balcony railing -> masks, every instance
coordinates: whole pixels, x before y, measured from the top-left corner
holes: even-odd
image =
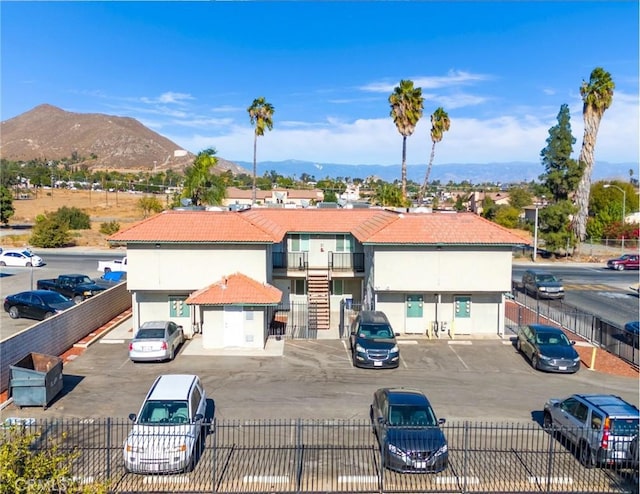
[[[273,269],[306,270],[308,266],[308,252],[273,252],[272,255]]]
[[[345,253],[329,252],[329,269],[335,271],[347,271],[364,272],[364,253]]]

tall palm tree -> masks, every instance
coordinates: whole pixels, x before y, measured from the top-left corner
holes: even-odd
[[[594,153],[599,125],[604,113],[612,103],[615,86],[610,74],[602,68],[598,67],[591,72],[589,82],[583,81],[580,90],[583,102],[584,133],[581,151],[579,157],[579,162],[585,167],[576,192],[576,205],[578,209],[573,224],[573,231],[579,242],[585,241],[586,233],[586,227],[588,215],[589,198],[591,183],[591,178],[594,162]]]
[[[401,192],[402,196],[402,200],[406,202],[406,140],[408,136],[412,135],[419,120],[422,117],[424,100],[421,88],[414,88],[414,83],[410,80],[401,80],[398,86],[394,87],[394,92],[390,95],[388,100],[391,107],[390,115],[403,138],[402,153],[402,173],[401,177],[402,185]]]
[[[418,203],[421,204],[427,186],[434,159],[435,151],[435,144],[441,141],[444,133],[450,129],[450,120],[447,112],[442,107],[438,107],[431,116],[431,123],[432,125],[430,134],[432,142],[432,147],[429,161],[425,176],[424,182],[420,190],[418,198]]]
[[[257,138],[264,135],[265,129],[272,130],[273,124],[272,118],[275,111],[274,107],[266,101],[264,97],[255,98],[252,104],[247,110],[249,114],[251,124],[255,126],[253,153],[253,172],[252,195],[252,204],[255,204],[256,200],[256,185],[257,155]]]
[[[200,206],[206,204],[212,205],[221,204],[225,196],[226,188],[223,180],[212,172],[217,163],[216,150],[213,148],[208,148],[198,153],[192,165],[185,167],[185,177],[183,193],[183,197],[190,198],[192,206]]]

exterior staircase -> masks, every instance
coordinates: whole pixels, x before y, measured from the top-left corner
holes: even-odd
[[[330,329],[330,311],[329,288],[329,278],[328,273],[313,273],[309,272],[307,282],[307,293],[309,317],[309,330],[325,331]]]

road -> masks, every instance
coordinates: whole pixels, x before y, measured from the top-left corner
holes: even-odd
[[[92,278],[97,278],[102,275],[97,270],[98,260],[104,260],[122,258],[123,251],[93,251],[75,250],[71,253],[33,250],[42,257],[46,264],[41,267],[34,268],[18,267],[0,267],[0,296],[2,300],[8,295],[28,290],[35,289],[37,280],[44,278],[54,278],[61,274],[79,273],[88,275]],[[3,309],[0,314],[0,340],[9,336],[38,322],[30,319],[22,319],[12,320]]]
[[[553,263],[546,264],[538,263],[514,264],[512,278],[514,282],[519,283],[525,270],[533,266],[550,271],[563,281],[565,289],[565,303],[601,317],[601,318],[621,327],[627,322],[633,320],[638,320],[638,296],[628,288],[638,281],[638,271],[626,271],[620,272],[607,269],[602,265],[587,264]]]

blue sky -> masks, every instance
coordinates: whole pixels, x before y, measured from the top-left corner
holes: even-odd
[[[602,119],[595,153],[597,161],[639,163],[639,10],[637,1],[482,1],[457,2],[1,2],[1,120],[7,120],[46,102],[68,111],[132,117],[192,153],[214,146],[219,157],[239,161],[253,161],[253,132],[247,110],[254,98],[264,96],[275,108],[274,129],[258,139],[258,161],[302,160],[323,163],[392,165],[401,162],[401,137],[389,115],[388,97],[401,79],[410,79],[424,91],[425,113],[407,144],[408,164],[426,164],[431,148],[429,115],[440,105],[449,113],[452,128],[436,146],[435,163],[540,162],[539,154],[562,104],[570,105],[575,158],[579,154],[583,133],[580,85],[598,65],[611,73],[616,86],[613,103]]]

